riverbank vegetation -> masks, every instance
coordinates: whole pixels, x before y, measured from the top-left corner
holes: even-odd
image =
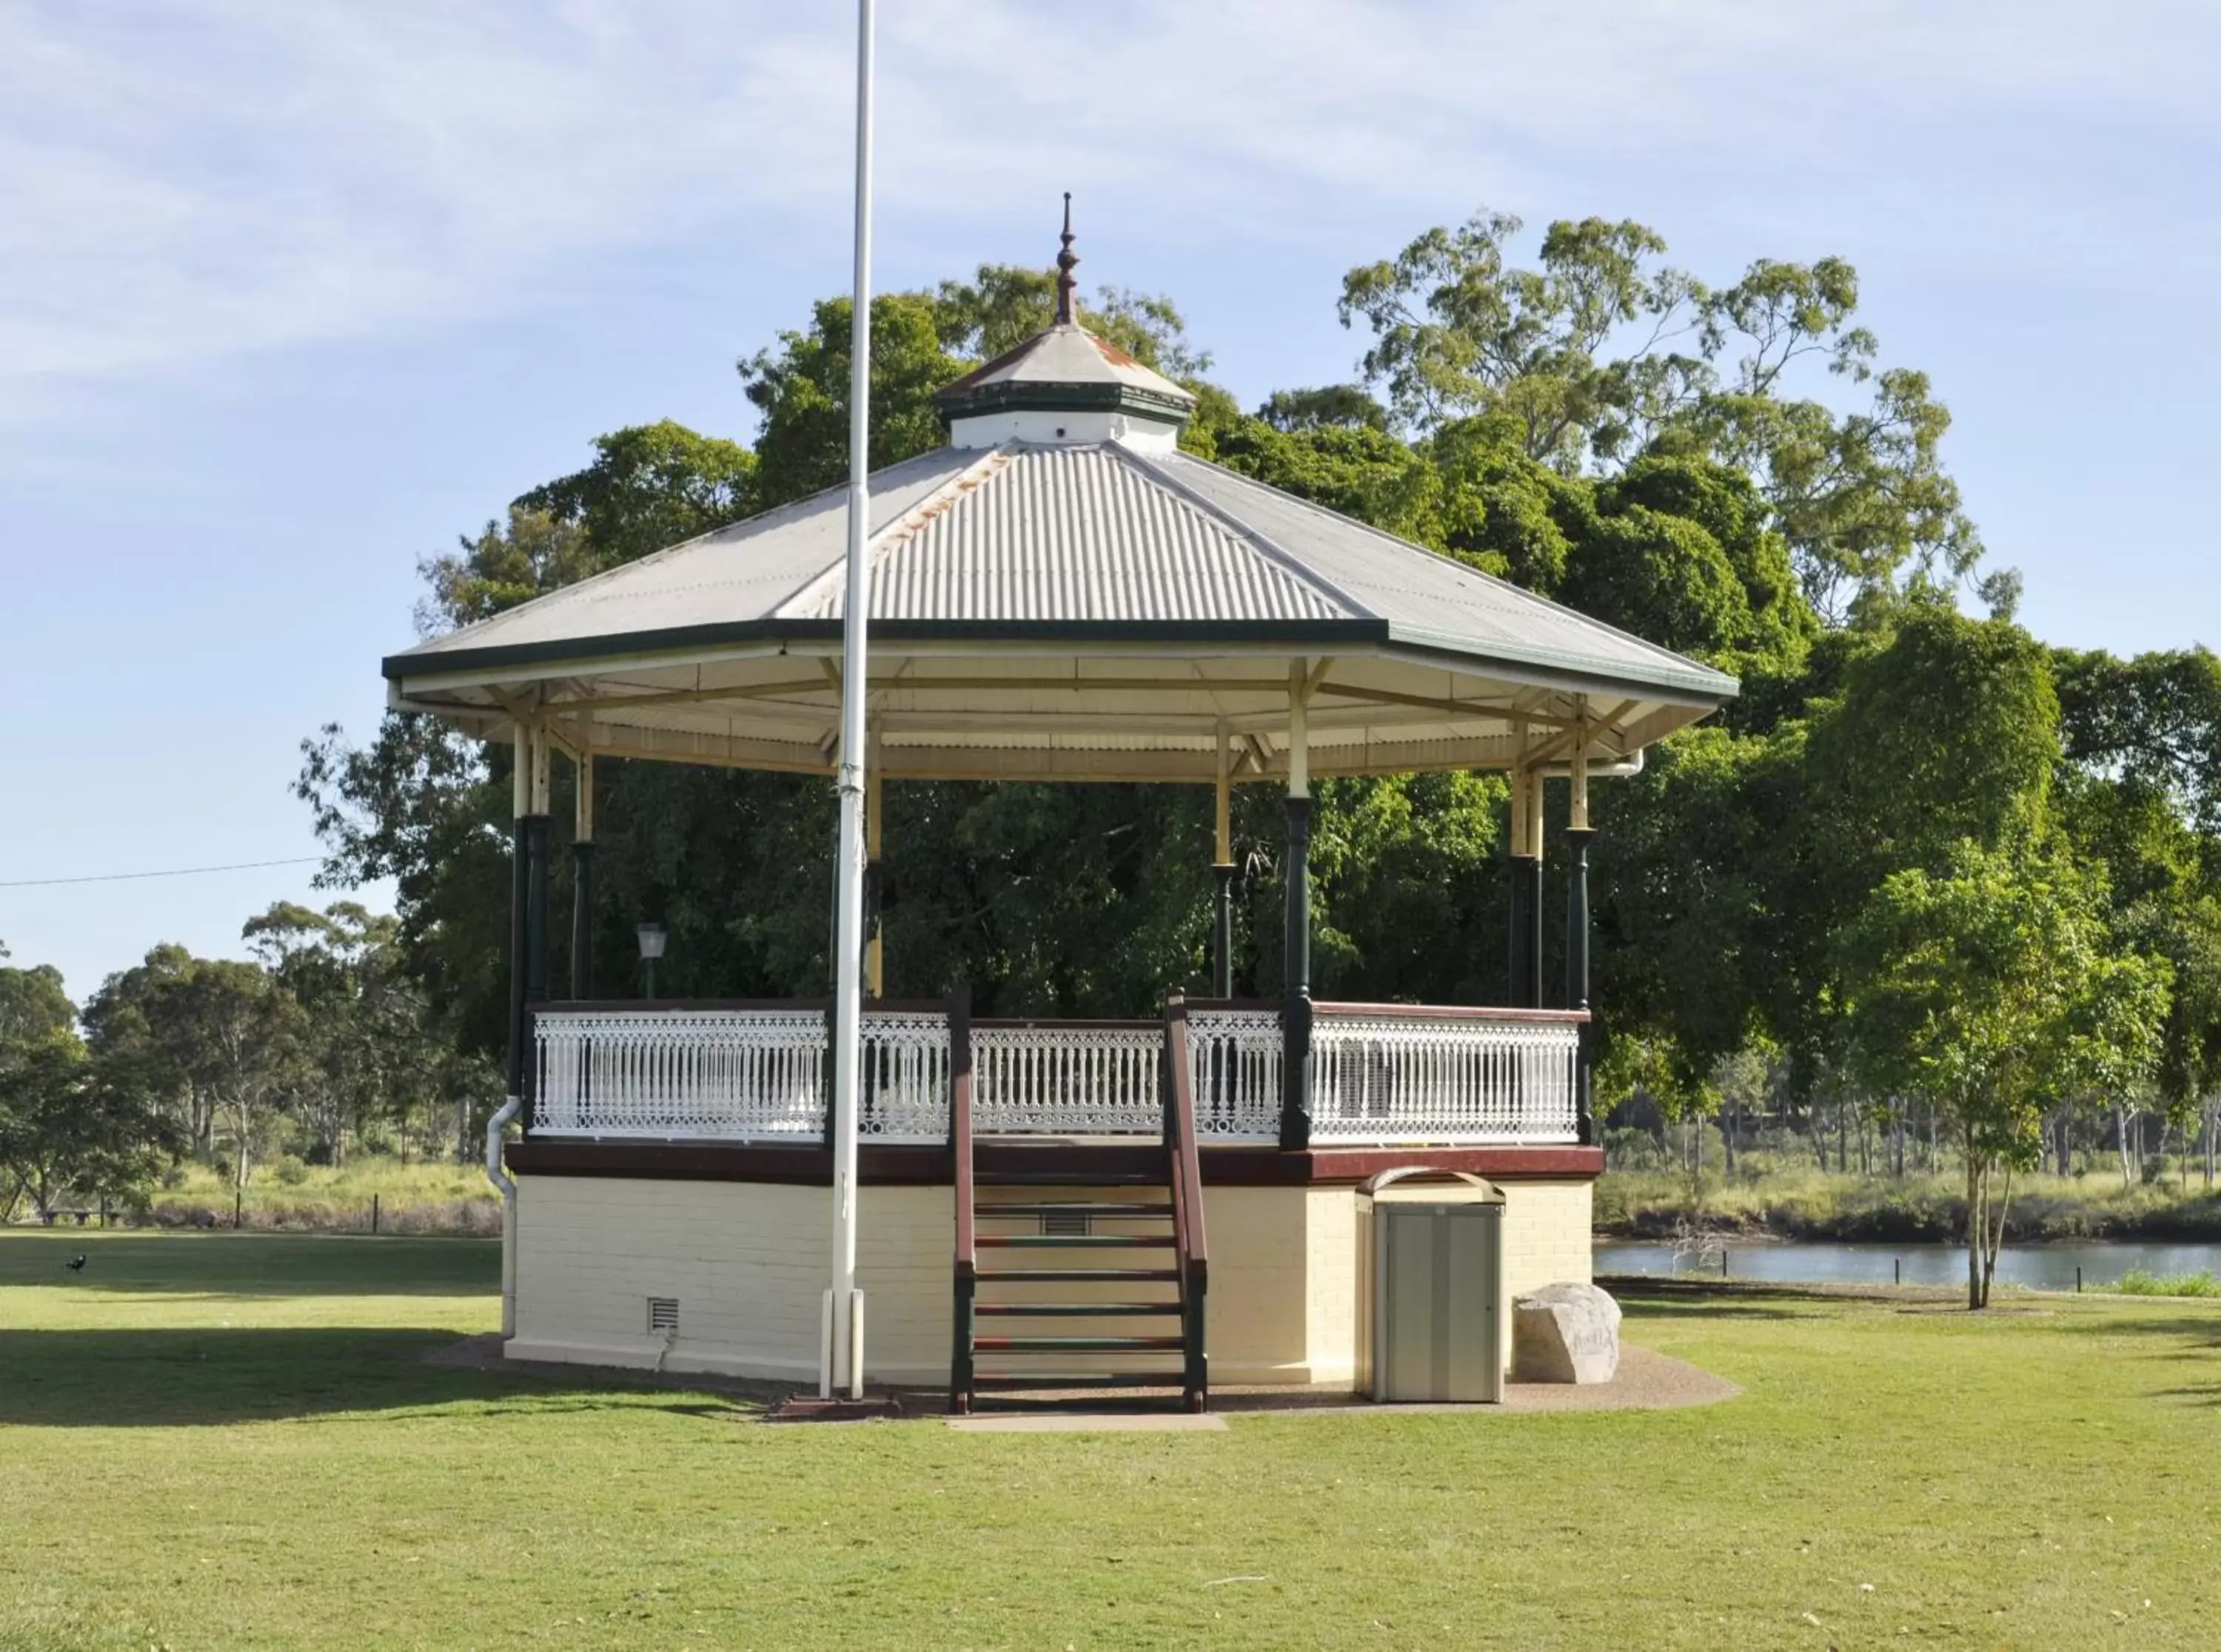
[[[2142,1269],[2130,1269],[2112,1288],[2121,1294],[2187,1298],[2221,1298],[2221,1280],[2211,1269],[2177,1275],[2155,1275]]]
[[[1395,1411],[1229,1414],[1226,1433],[959,1435],[935,1418],[847,1426],[762,1426],[754,1404],[729,1393],[570,1371],[543,1375],[435,1362],[440,1351],[497,1323],[498,1247],[486,1243],[216,1234],[69,1236],[0,1232],[0,1644],[26,1651],[510,1645],[1382,1647],[1486,1642],[1526,1648],[1939,1645],[2207,1647],[2221,1612],[2215,1480],[2199,1468],[2211,1433],[2219,1314],[2211,1303],[2019,1296],[1975,1316],[1930,1296],[1680,1289],[1628,1294],[1625,1336],[1740,1384],[1742,1397],[1697,1410],[1517,1416]]]
[[[1774,1167],[1761,1160],[1727,1180],[1716,1176],[1693,1193],[1689,1178],[1675,1171],[1611,1169],[1596,1184],[1594,1225],[1598,1236],[1679,1242],[1732,1237],[1844,1242],[1951,1243],[1964,1239],[1968,1224],[1964,1177],[1957,1172],[1908,1172],[1904,1177],[1817,1170],[1806,1164]],[[2221,1196],[2194,1180],[2187,1188],[2174,1179],[2124,1186],[2103,1173],[2067,1177],[2031,1172],[2017,1183],[2004,1237],[2009,1243],[2075,1239],[2134,1239],[2190,1243],[2221,1241]]]

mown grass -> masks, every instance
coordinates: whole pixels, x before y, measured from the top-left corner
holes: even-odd
[[[1687,1175],[1660,1170],[1609,1170],[1597,1184],[1595,1210],[1598,1232],[1632,1237],[1664,1237],[1686,1222],[1788,1238],[1846,1241],[1952,1242],[1964,1237],[1964,1187],[1955,1175],[1857,1175],[1762,1162],[1730,1179],[1715,1165],[1693,1192]],[[2036,1175],[2016,1178],[2010,1213],[2010,1237],[2017,1242],[2077,1238],[2221,1239],[2221,1196],[2193,1187],[2137,1183],[2124,1188],[2117,1176],[2093,1174],[2078,1177]]]
[[[966,1436],[932,1422],[776,1428],[721,1395],[432,1365],[427,1352],[495,1322],[496,1247],[479,1242],[220,1234],[76,1235],[0,1234],[0,1646],[40,1649],[698,1645],[742,1647],[1447,1647],[2212,1646],[2221,1601],[2212,1444],[2221,1395],[2221,1312],[2205,1304],[2022,1297],[1981,1317],[1919,1300],[1687,1292],[1629,1300],[1628,1335],[1742,1383],[1742,1399],[1689,1412],[1565,1415],[1248,1414],[1223,1434]]]

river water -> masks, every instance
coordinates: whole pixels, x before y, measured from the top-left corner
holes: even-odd
[[[1761,1242],[1729,1243],[1724,1249],[1701,1259],[1692,1251],[1677,1255],[1671,1244],[1600,1240],[1594,1248],[1594,1269],[1599,1274],[1721,1276],[1743,1280],[1787,1282],[1848,1282],[1964,1285],[1968,1275],[1963,1245]],[[2060,1242],[2005,1247],[1999,1254],[1997,1274],[1999,1282],[2055,1290],[2074,1290],[2080,1275],[2084,1288],[2102,1290],[2134,1269],[2161,1275],[2221,1270],[2221,1244],[2170,1244],[2124,1242]]]

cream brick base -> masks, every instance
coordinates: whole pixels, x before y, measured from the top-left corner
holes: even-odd
[[[827,1189],[771,1184],[525,1175],[517,1178],[516,1334],[504,1346],[511,1357],[810,1381],[817,1374],[821,1303],[829,1269],[830,1218]],[[1211,1263],[1209,1331],[1213,1382],[1348,1389],[1356,1375],[1360,1250],[1356,1194],[1348,1187],[1272,1188],[1213,1187],[1204,1195]],[[954,1224],[949,1188],[874,1188],[862,1190],[858,1275],[867,1302],[866,1364],[873,1380],[931,1387],[947,1381],[950,1353]],[[1589,1181],[1505,1181],[1505,1316],[1511,1295],[1555,1281],[1591,1279]],[[649,1297],[677,1299],[681,1331],[669,1341],[647,1330]],[[1074,1192],[1074,1197],[1118,1198],[1118,1191]]]

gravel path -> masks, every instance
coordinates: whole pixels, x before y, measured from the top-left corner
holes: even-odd
[[[1740,1394],[1737,1386],[1680,1360],[1624,1342],[1615,1381],[1599,1385],[1507,1383],[1502,1405],[1405,1405],[1392,1409],[1407,1412],[1469,1412],[1483,1415],[1677,1408],[1715,1403]],[[523,1373],[560,1382],[714,1392],[773,1406],[794,1391],[793,1386],[698,1374],[657,1374],[633,1369],[506,1361],[501,1356],[498,1334],[465,1337],[431,1352],[427,1360],[434,1364]],[[1214,1387],[1211,1398],[1214,1414],[1295,1412],[1331,1414],[1380,1413],[1389,1409],[1346,1392],[1229,1386]],[[1060,1394],[1047,1391],[1029,1394],[1020,1406],[1058,1401],[1110,1411],[1162,1405],[1161,1400],[1099,1390],[1076,1390]],[[942,1415],[945,1394],[904,1389],[899,1395],[906,1415],[914,1418]]]

